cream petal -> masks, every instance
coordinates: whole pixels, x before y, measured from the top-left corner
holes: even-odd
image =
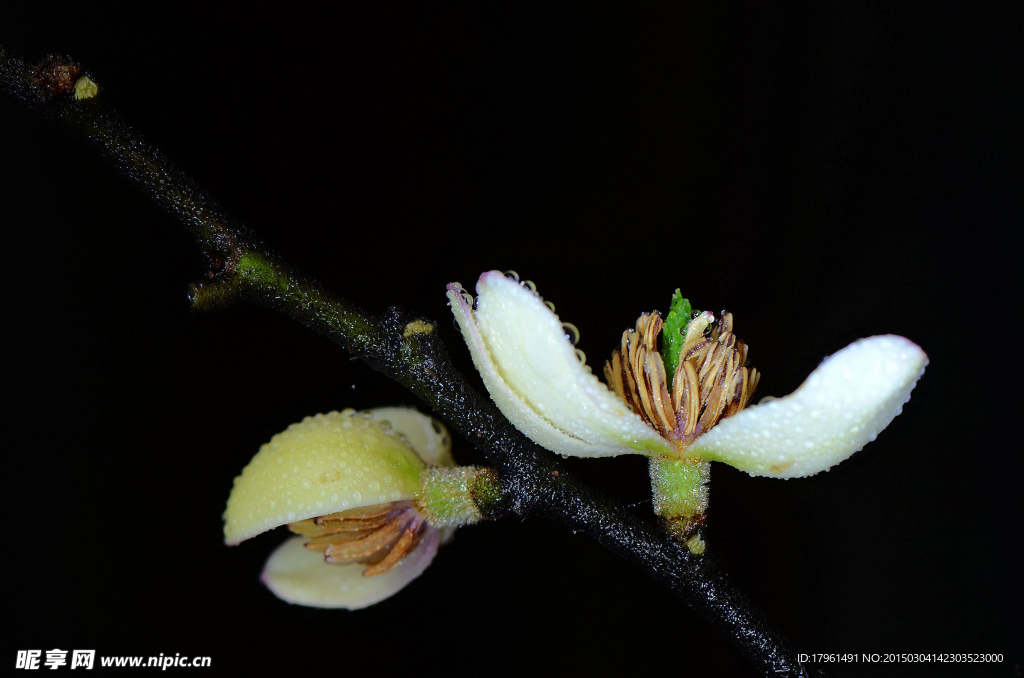
[[[784,478],[809,476],[829,468],[846,459],[872,441],[901,411],[928,362],[927,356],[919,346],[901,336],[885,335],[859,340],[826,359],[797,390],[788,396],[748,408],[720,422],[710,431],[696,440],[685,453],[726,463],[754,475]]]
[[[273,552],[267,561],[261,578],[265,585],[279,598],[293,604],[323,608],[361,609],[381,601],[396,593],[421,574],[432,561],[438,549],[440,531],[429,526],[419,545],[392,570],[383,574],[367,577],[362,574],[366,566],[360,564],[338,565],[325,563],[323,553],[308,550],[304,547],[305,537],[291,537]]]
[[[394,430],[403,434],[418,456],[429,466],[456,466],[451,453],[451,437],[445,425],[433,417],[423,414],[412,407],[382,407],[372,410],[375,419],[382,421],[389,421]]]
[[[448,298],[474,361],[493,400],[505,416],[522,432],[543,447],[563,455],[593,457],[633,453],[653,455],[678,456],[677,450],[635,414],[577,359],[574,348],[567,340],[560,320],[535,293],[496,271],[483,274],[477,284],[478,297],[476,310],[471,309],[458,283],[449,284]]]
[[[418,425],[409,428],[409,440],[424,438],[423,425],[430,426],[431,418],[408,409],[406,418],[395,417],[393,408],[385,408],[392,417],[390,430],[381,426],[382,419],[372,409],[366,417],[351,410],[308,417],[278,434],[265,444],[235,480],[224,515],[225,543],[234,544],[281,525],[358,507],[413,498],[419,492],[419,473],[426,466],[412,448],[397,436],[405,431],[398,427],[423,418]]]

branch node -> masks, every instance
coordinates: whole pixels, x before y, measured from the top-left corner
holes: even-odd
[[[82,72],[82,66],[69,58],[50,55],[32,69],[31,85],[40,98],[47,101],[75,91],[77,82]]]
[[[403,338],[408,339],[415,335],[423,335],[430,334],[434,331],[435,327],[433,324],[420,319],[416,319],[406,324],[403,334]]]

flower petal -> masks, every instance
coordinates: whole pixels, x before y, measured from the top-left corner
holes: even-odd
[[[501,411],[520,431],[545,448],[564,455],[594,457],[633,453],[678,456],[677,450],[635,414],[577,359],[574,348],[567,340],[560,320],[535,293],[496,271],[483,274],[477,284],[478,300],[476,310],[471,309],[458,283],[448,285],[450,303],[476,365],[492,398]]]
[[[236,479],[224,514],[226,543],[234,544],[280,525],[358,507],[413,498],[419,490],[419,472],[426,466],[412,448],[397,436],[402,432],[393,420],[390,430],[381,426],[382,418],[375,418],[374,410],[361,414],[347,410],[307,418],[275,436],[264,445]],[[420,417],[430,423],[430,417],[417,413],[398,420],[404,426]],[[407,435],[411,440],[425,437],[421,424]],[[393,416],[393,408],[384,408]]]
[[[754,475],[787,478],[813,475],[843,461],[872,441],[901,411],[928,362],[927,356],[920,347],[902,336],[886,335],[859,340],[826,359],[797,390],[788,396],[748,408],[718,423],[715,428],[696,440],[685,453],[726,463]]]
[[[292,537],[285,541],[267,560],[261,580],[276,596],[289,603],[320,608],[343,608],[351,610],[365,608],[393,595],[421,574],[432,561],[437,551],[439,540],[439,530],[429,527],[415,550],[404,558],[394,570],[367,578],[362,573],[366,566],[361,564],[337,565],[325,563],[323,554],[306,549],[303,545],[305,537]]]
[[[381,407],[372,410],[375,419],[390,422],[394,430],[405,436],[407,440],[419,457],[429,466],[456,466],[451,453],[451,438],[446,428],[441,422],[410,407]]]

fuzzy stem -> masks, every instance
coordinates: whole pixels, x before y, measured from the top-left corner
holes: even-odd
[[[677,460],[658,458],[650,458],[649,469],[652,486],[654,512],[663,519],[666,529],[678,539],[687,544],[693,553],[697,547],[703,553],[703,539],[694,540],[692,547],[690,540],[696,536],[703,523],[708,504],[708,484],[710,477],[710,462],[699,459],[687,459]]]
[[[437,527],[457,527],[499,517],[505,513],[503,500],[500,491],[500,481],[496,471],[476,466],[436,467],[426,468],[421,474],[421,488],[420,501],[424,504],[428,522]]]

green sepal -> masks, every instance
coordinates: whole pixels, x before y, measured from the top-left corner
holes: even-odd
[[[680,289],[677,288],[672,297],[670,309],[664,321],[662,332],[662,356],[664,363],[669,387],[670,387],[683,345],[686,328],[692,317],[692,308],[688,299],[682,297]]]

